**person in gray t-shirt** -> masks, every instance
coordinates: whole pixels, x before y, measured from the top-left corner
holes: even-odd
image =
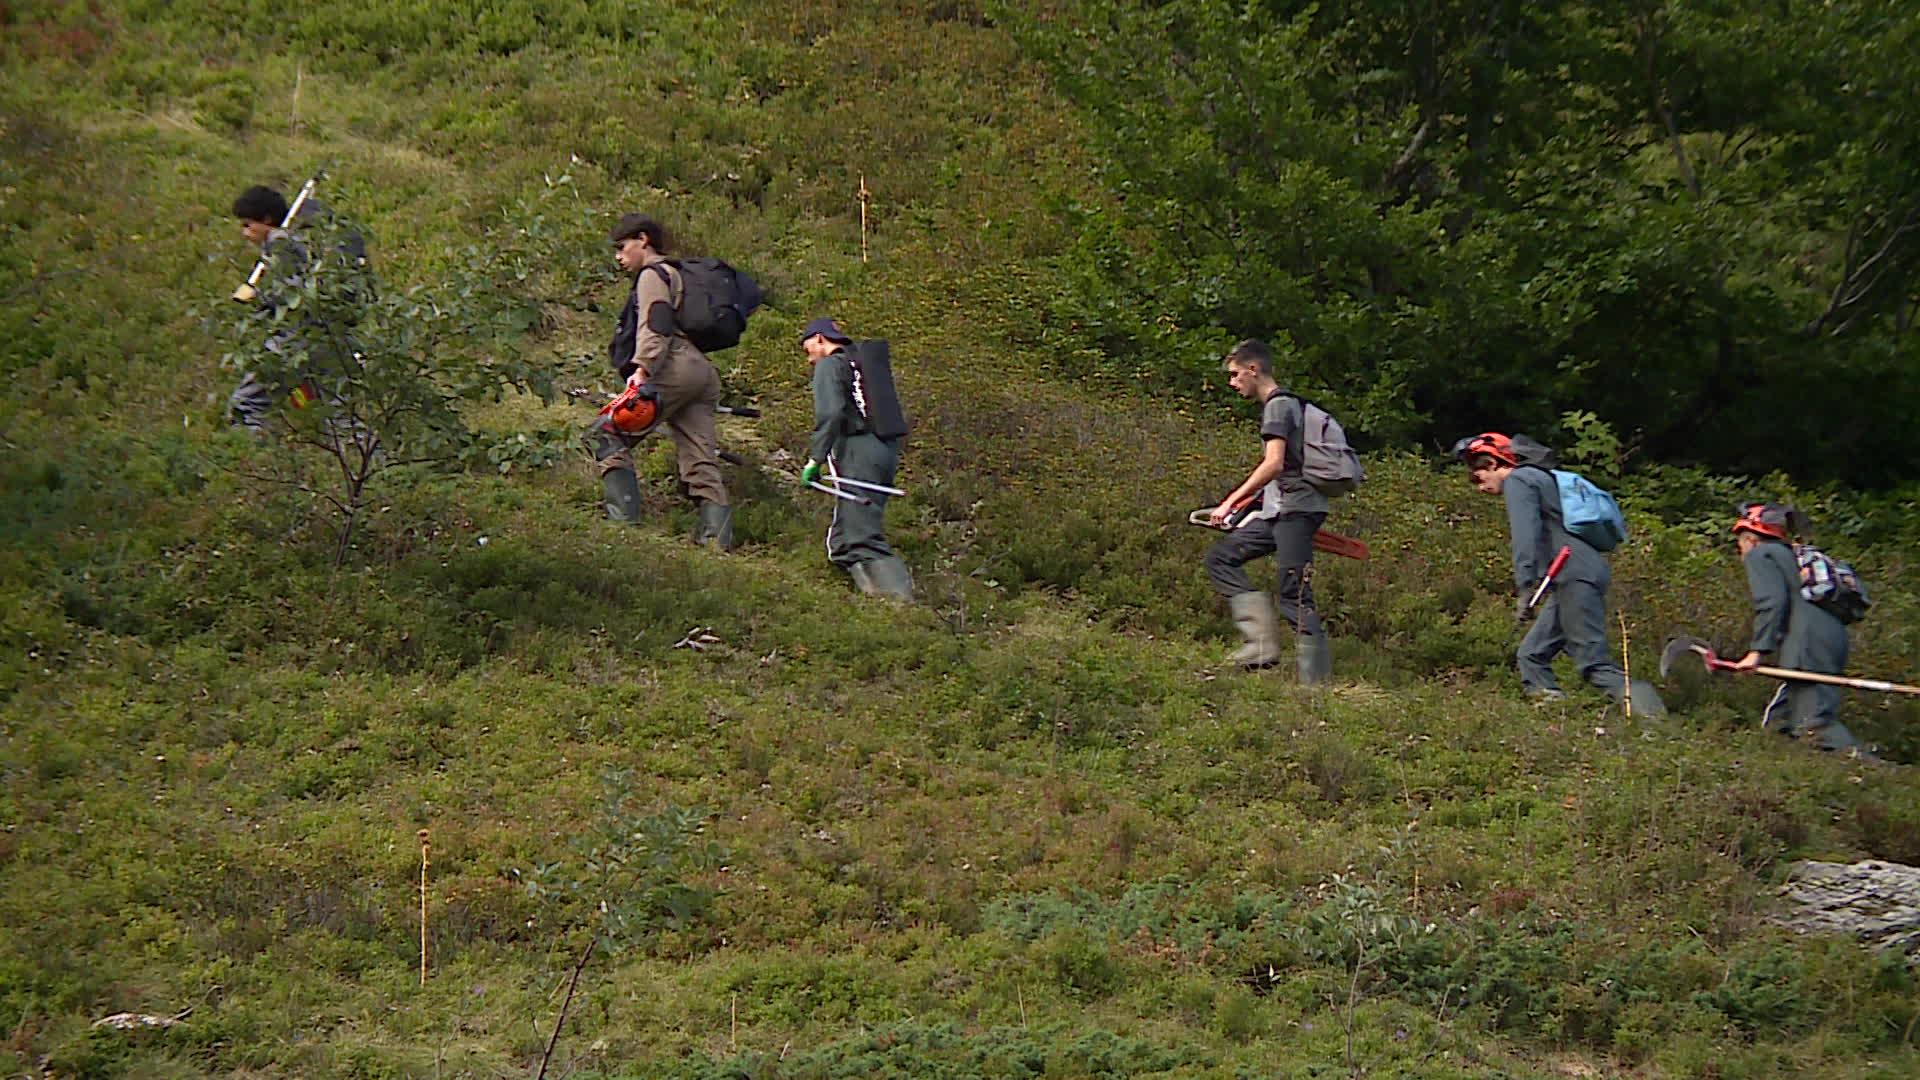
[[[1274,379],[1271,350],[1262,342],[1251,338],[1235,346],[1223,363],[1231,387],[1243,397],[1264,403],[1259,433],[1263,444],[1262,460],[1244,480],[1209,516],[1216,528],[1224,524],[1237,507],[1259,494],[1262,508],[1207,552],[1204,565],[1215,590],[1225,597],[1245,643],[1231,658],[1245,668],[1263,668],[1279,662],[1280,646],[1274,603],[1254,587],[1243,567],[1252,560],[1271,553],[1275,559],[1278,610],[1297,630],[1296,661],[1302,682],[1319,683],[1331,676],[1330,649],[1312,598],[1311,569],[1314,535],[1328,514],[1329,500],[1302,477],[1303,409],[1301,399],[1284,391]]]

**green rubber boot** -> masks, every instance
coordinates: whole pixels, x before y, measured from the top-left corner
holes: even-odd
[[[1255,669],[1268,667],[1278,662],[1280,655],[1276,616],[1267,594],[1259,592],[1246,592],[1230,597],[1228,603],[1233,620],[1245,639],[1245,644],[1231,655],[1232,662],[1244,668]]]
[[[1302,616],[1303,629],[1296,637],[1295,648],[1296,664],[1299,680],[1304,685],[1319,685],[1328,681],[1332,674],[1330,642],[1316,613],[1310,612]]]

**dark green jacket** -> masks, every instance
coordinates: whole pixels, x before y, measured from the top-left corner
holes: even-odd
[[[870,433],[869,424],[853,401],[854,372],[846,349],[842,348],[815,362],[812,374],[815,422],[809,448],[809,457],[816,462],[825,462],[835,455],[848,437]]]

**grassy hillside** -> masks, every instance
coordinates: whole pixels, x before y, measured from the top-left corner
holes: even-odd
[[[1796,858],[1920,860],[1920,795],[1909,772],[1826,759],[1754,729],[1764,685],[1677,679],[1670,722],[1630,724],[1593,695],[1541,710],[1522,703],[1506,663],[1507,581],[1498,506],[1410,452],[1370,454],[1374,480],[1331,523],[1370,542],[1374,559],[1322,568],[1339,681],[1319,693],[1223,666],[1228,627],[1197,566],[1208,537],[1181,521],[1240,477],[1254,452],[1245,414],[1082,373],[1101,366],[1036,347],[1057,280],[1061,205],[1111,198],[1071,116],[977,4],[727,3],[697,13],[635,0],[529,5],[416,0],[383,8],[297,10],[281,24],[234,3],[6,4],[0,87],[0,531],[0,1072],[38,1076],[505,1076],[533,1071],[601,900],[638,925],[587,967],[550,1075],[601,1076],[1907,1076],[1919,1069],[1920,982],[1901,962],[1769,923],[1784,866]],[[224,298],[251,261],[225,208],[247,183],[294,183],[329,162],[329,201],[369,225],[382,275],[397,289],[507,266],[476,301],[525,309],[517,352],[549,359],[562,386],[605,386],[598,354],[620,294],[602,236],[618,212],[643,208],[767,280],[774,299],[722,367],[731,399],[758,401],[767,417],[727,423],[744,549],[726,557],[692,549],[665,448],[641,466],[656,521],[635,531],[600,522],[585,456],[552,445],[587,409],[513,399],[475,414],[488,431],[534,436],[493,470],[396,469],[344,567],[332,566],[331,519],[307,494],[246,479],[273,450],[222,432]],[[915,608],[856,602],[818,553],[827,508],[772,478],[811,422],[794,331],[823,310],[894,345],[915,431],[892,524],[923,593]],[[1717,524],[1646,516],[1614,567],[1639,673],[1677,629],[1740,638],[1745,589]],[[1878,608],[1854,640],[1857,669],[1899,678],[1920,654],[1908,553],[1833,545],[1875,584]],[[701,849],[597,886],[592,844],[670,826],[666,808],[692,808]],[[1902,761],[1919,751],[1912,707],[1856,696],[1846,720]],[[419,985],[418,829],[431,832],[430,979]],[[176,1027],[123,1033],[90,1024],[117,1011],[176,1016]],[[870,262],[860,260],[859,182],[874,192]],[[1646,508],[1676,497],[1651,483],[1627,493]]]

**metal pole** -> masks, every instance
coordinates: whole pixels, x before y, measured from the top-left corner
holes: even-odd
[[[865,505],[871,505],[873,501],[863,496],[849,492],[815,481],[809,481],[807,485],[812,488],[835,496],[835,497]]]
[[[832,478],[837,484],[854,486],[862,489],[876,491],[895,496],[904,496],[908,493],[899,488],[855,479],[837,475]]]
[[[269,264],[264,249],[242,286],[235,290],[232,299],[241,302],[251,302],[257,294],[256,289]],[[303,185],[279,226],[283,230],[290,227],[319,181],[325,174],[325,169],[320,169]]]

